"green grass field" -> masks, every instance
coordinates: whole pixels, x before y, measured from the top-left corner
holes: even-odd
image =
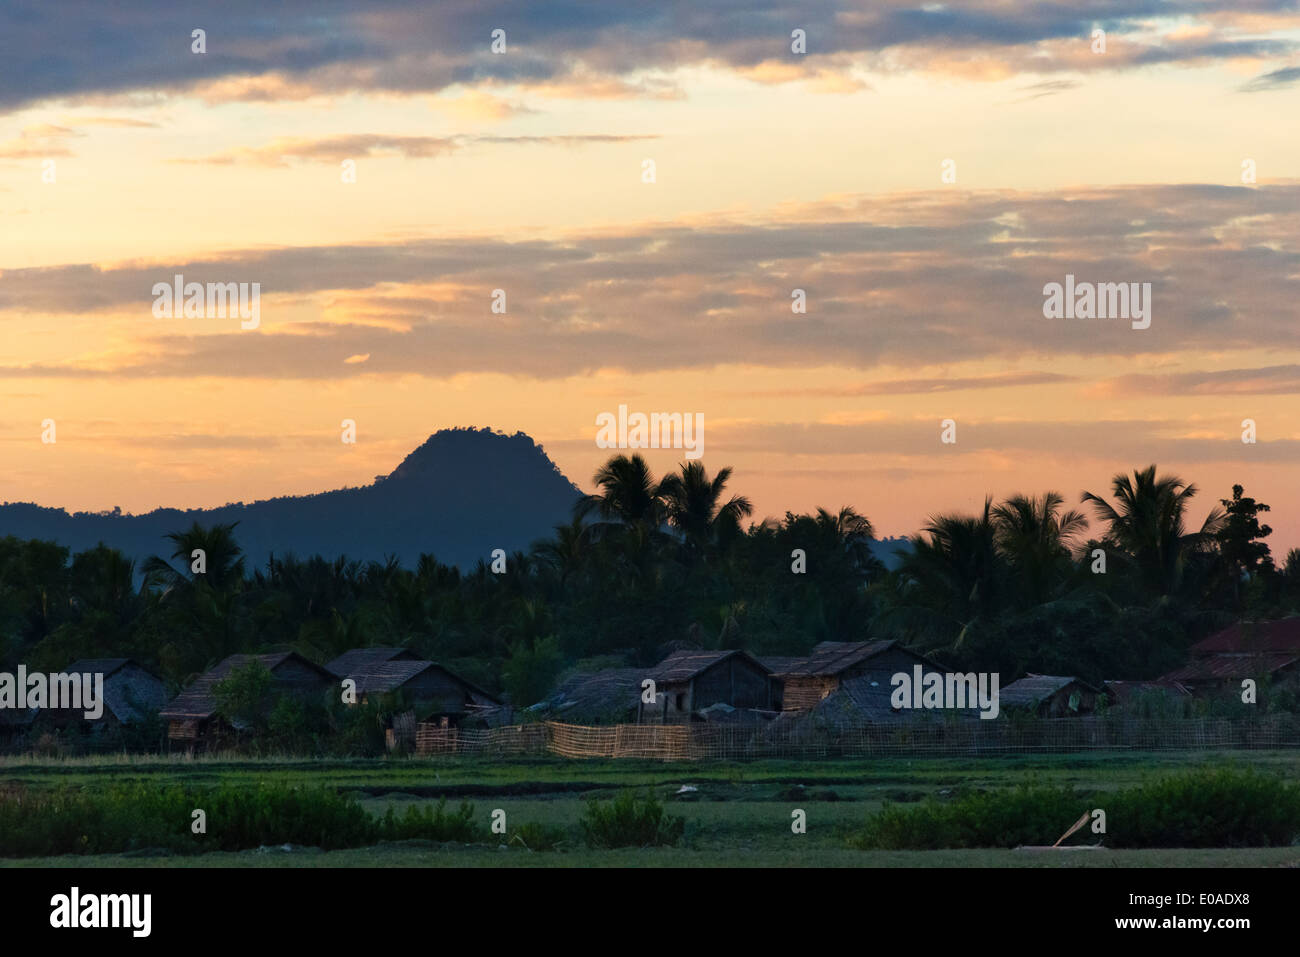
[[[527,822],[562,828],[569,836],[557,851],[534,852],[518,845],[461,845],[408,842],[329,852],[308,848],[272,849],[184,856],[138,854],[3,860],[5,866],[247,866],[251,867],[440,866],[736,866],[997,867],[1300,866],[1300,845],[1287,848],[1041,852],[998,849],[933,851],[857,851],[846,846],[845,836],[885,802],[912,802],[931,796],[943,799],[973,790],[994,791],[1027,783],[1066,785],[1102,797],[1109,790],[1131,786],[1160,773],[1206,766],[1247,765],[1293,779],[1300,776],[1300,751],[1227,753],[1131,753],[854,760],[722,762],[690,764],[602,760],[531,759],[511,761],[463,759],[322,760],[215,756],[195,759],[115,756],[59,760],[28,758],[0,759],[0,781],[32,790],[68,785],[91,788],[128,781],[201,785],[269,781],[326,785],[357,796],[371,812],[447,798],[451,804],[468,799],[485,826],[494,810],[502,809],[511,830]],[[628,786],[653,789],[687,825],[680,847],[594,851],[582,844],[578,823],[587,797],[609,796]],[[798,807],[807,813],[807,833],[791,833],[791,812]],[[679,796],[683,784],[698,790]]]

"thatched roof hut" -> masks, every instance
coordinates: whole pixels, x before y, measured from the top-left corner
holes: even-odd
[[[775,697],[769,669],[749,654],[740,650],[684,650],[672,653],[643,677],[654,681],[656,694],[654,705],[646,703],[638,696],[638,721],[654,723],[688,722],[706,709],[719,704],[738,710],[773,710]]]
[[[1191,691],[1181,683],[1162,680],[1146,681],[1111,680],[1102,683],[1107,707],[1119,713],[1142,717],[1179,717],[1189,715],[1193,709]]]
[[[63,670],[69,674],[103,674],[104,711],[96,722],[115,722],[119,724],[132,724],[159,710],[167,702],[168,690],[162,679],[129,658],[112,658],[76,660]],[[83,719],[83,712],[76,712],[76,718]]]
[[[891,675],[900,672],[911,672],[914,665],[919,664],[930,670],[942,670],[941,666],[927,657],[904,648],[896,640],[876,640],[861,642],[822,642],[815,646],[811,654],[772,676],[781,684],[780,695],[782,711],[812,710],[846,683],[855,678],[868,678],[865,688],[871,688],[872,680],[889,691]],[[866,703],[874,693],[859,689],[857,693]]]
[[[546,700],[526,710],[575,724],[612,724],[629,722],[635,717],[640,699],[642,682],[647,677],[646,670],[637,668],[611,668],[593,672],[580,672],[572,674],[563,680]]]
[[[447,725],[456,724],[467,715],[482,710],[499,708],[501,703],[497,698],[439,663],[419,660],[391,660],[361,664],[357,670],[343,674],[339,680],[354,680],[358,703],[379,695],[397,694],[411,702],[424,720],[447,718]]]
[[[392,661],[412,661],[419,660],[415,653],[406,648],[394,646],[370,646],[370,647],[351,649],[325,664],[325,668],[340,678],[355,674],[372,665]]]
[[[217,717],[218,704],[214,691],[215,686],[234,671],[258,660],[271,672],[276,691],[303,694],[321,690],[338,681],[335,675],[294,651],[259,655],[241,654],[231,655],[203,674],[158,713],[168,724],[168,737],[172,740],[194,743],[202,739],[212,727],[213,719]]]
[[[870,724],[908,720],[916,716],[911,711],[897,712],[892,708],[890,699],[892,691],[890,684],[870,675],[843,679],[835,689],[811,709],[809,716],[815,725],[836,729],[855,728]]]
[[[1014,710],[1031,711],[1041,717],[1064,717],[1089,713],[1095,710],[1097,696],[1102,693],[1100,689],[1077,677],[1030,674],[1001,688],[999,696],[1000,707],[1003,713]]]
[[[781,675],[793,670],[808,659],[806,657],[796,656],[776,656],[762,655],[754,657],[773,675]]]

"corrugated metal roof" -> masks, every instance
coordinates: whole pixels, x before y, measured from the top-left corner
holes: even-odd
[[[1163,675],[1160,680],[1176,682],[1227,680],[1243,678],[1258,677],[1292,666],[1300,659],[1300,655],[1280,654],[1241,655],[1218,655],[1197,659],[1182,667]]]
[[[1193,645],[1191,651],[1193,655],[1283,653],[1300,654],[1300,616],[1276,621],[1248,622],[1239,622]]]

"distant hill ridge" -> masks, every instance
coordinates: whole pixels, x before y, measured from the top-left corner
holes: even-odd
[[[486,428],[441,429],[408,455],[392,472],[369,485],[202,509],[161,508],[141,515],[77,512],[25,503],[0,505],[0,535],[53,540],[78,552],[103,542],[140,561],[152,554],[167,554],[166,534],[199,524],[240,522],[235,534],[252,566],[264,564],[272,552],[376,560],[395,554],[404,565],[413,566],[421,553],[432,553],[439,561],[467,568],[496,548],[524,549],[570,517],[573,504],[581,494],[534,441],[522,432],[509,435]]]
[[[430,553],[441,562],[469,569],[480,559],[489,561],[492,549],[523,550],[571,518],[573,505],[581,493],[530,436],[469,427],[439,430],[413,451],[390,473],[369,485],[202,509],[161,508],[142,514],[75,512],[28,503],[0,504],[0,536],[56,541],[76,552],[92,548],[101,541],[141,563],[152,554],[167,556],[171,546],[163,537],[194,524],[240,523],[234,534],[252,567],[264,566],[271,554],[379,560],[394,554],[406,567],[414,567],[421,553]],[[898,562],[895,552],[908,546],[905,538],[873,542],[873,553],[891,568]]]

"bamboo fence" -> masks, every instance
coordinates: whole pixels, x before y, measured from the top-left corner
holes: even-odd
[[[677,760],[850,757],[927,754],[946,755],[1073,752],[1095,750],[1169,751],[1174,750],[1278,749],[1300,747],[1300,717],[1289,713],[1252,718],[1145,719],[1112,717],[1085,717],[1054,719],[889,723],[850,727],[819,727],[806,720],[779,720],[760,725],[634,725],[586,726],[546,722],[477,730],[420,725],[415,735],[417,755],[545,756],[556,755],[568,758],[635,758],[670,761]]]

